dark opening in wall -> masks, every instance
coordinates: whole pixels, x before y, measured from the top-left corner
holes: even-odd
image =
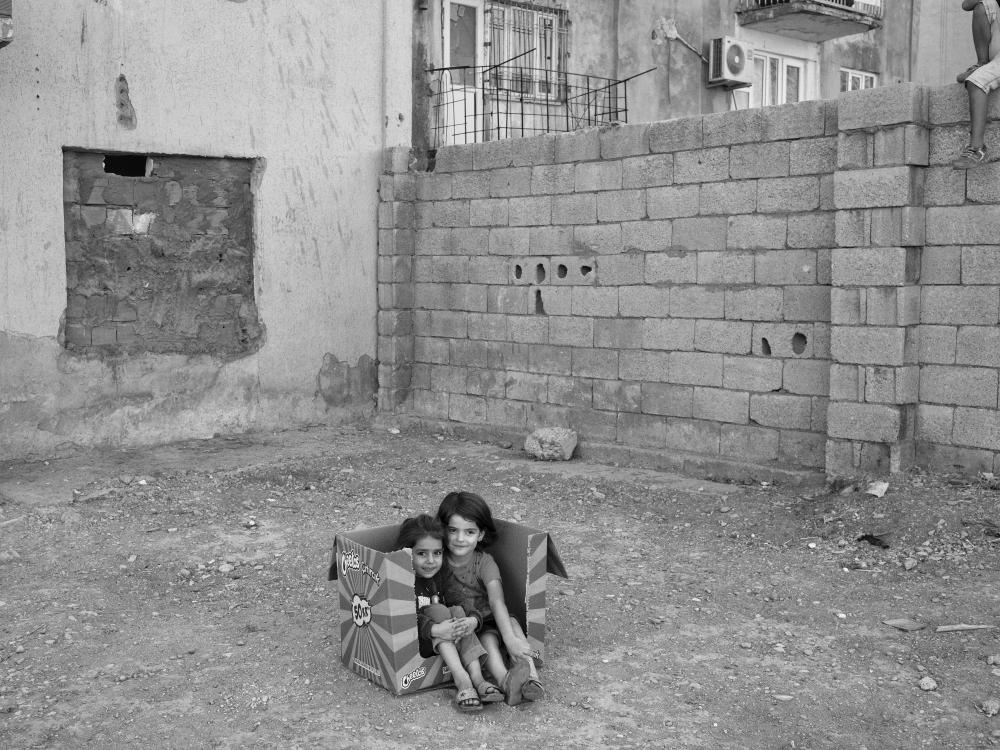
[[[801,354],[806,350],[807,338],[804,334],[797,332],[792,336],[792,349],[795,354]]]
[[[544,264],[537,264],[536,269],[536,283],[540,284],[545,281],[546,275],[546,270]]]
[[[545,313],[541,290],[535,290],[535,314],[544,315]]]
[[[121,176],[142,177],[146,177],[147,161],[147,156],[144,154],[106,154],[103,161],[104,172]]]
[[[520,280],[523,275],[523,269],[520,264],[516,264],[514,268],[514,273],[515,279]]]
[[[559,264],[557,267],[557,277],[561,279],[565,278],[568,274],[568,270],[567,266],[563,264]]]
[[[772,352],[771,347],[767,338],[761,338],[761,348],[763,355],[770,356]]]
[[[72,352],[208,354],[230,359],[257,350],[263,337],[254,297],[251,176],[254,166],[250,160],[133,154],[110,155],[68,150],[64,152],[64,196],[67,296],[63,345]]]

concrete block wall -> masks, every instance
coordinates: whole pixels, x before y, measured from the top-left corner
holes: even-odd
[[[433,171],[406,172],[401,155],[383,179],[380,281],[380,387],[382,407],[436,420],[523,432],[541,425],[566,425],[579,431],[583,448],[602,446],[660,454],[661,464],[707,473],[745,476],[762,467],[825,470],[830,474],[891,471],[915,461],[991,468],[1000,444],[997,403],[1000,357],[989,353],[997,339],[1000,270],[990,238],[1000,236],[1000,195],[987,171],[955,176],[949,163],[961,144],[966,106],[961,88],[904,85],[818,102],[439,149]]]

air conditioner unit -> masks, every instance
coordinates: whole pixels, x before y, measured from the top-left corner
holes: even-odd
[[[12,0],[0,0],[0,49],[13,41],[14,29],[12,14]]]
[[[709,53],[709,71],[708,86],[734,88],[751,86],[753,69],[752,65],[753,51],[745,43],[727,36],[715,38],[711,41]]]

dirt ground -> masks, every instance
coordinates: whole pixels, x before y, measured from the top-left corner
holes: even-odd
[[[557,748],[968,749],[1000,745],[1000,657],[999,531],[1000,485],[995,479],[908,473],[891,477],[884,497],[866,494],[868,483],[840,488],[722,484],[622,466],[534,462],[517,448],[378,425],[307,430],[180,443],[142,451],[80,453],[60,460],[0,464],[0,748]],[[389,523],[436,506],[446,492],[460,487],[481,492],[498,516],[550,531],[571,578],[548,577],[547,700],[511,708],[500,703],[472,716],[456,712],[448,689],[398,699],[341,666],[336,586],[325,579],[335,532]],[[883,623],[904,617],[926,627],[909,632]],[[986,629],[937,632],[938,626],[987,625]]]

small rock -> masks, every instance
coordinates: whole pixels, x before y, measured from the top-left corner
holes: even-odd
[[[188,568],[183,568],[178,571],[178,575],[183,578],[187,578],[191,576],[191,572]]]
[[[984,701],[979,709],[988,717],[996,716],[1000,711],[1000,700],[995,698],[991,698]]]
[[[552,427],[554,428],[538,428],[525,439],[524,450],[531,455],[540,460],[570,460],[577,445],[577,433],[567,428]]]
[[[785,702],[793,700],[793,696],[789,695],[781,694],[776,694],[772,696],[776,700],[780,701]]]
[[[15,647],[15,653],[24,653],[25,649],[24,649],[23,645],[19,644]]]
[[[935,680],[929,676],[925,676],[920,680],[918,684],[921,690],[926,691],[932,691],[936,690],[938,686]]]
[[[987,663],[992,666],[1000,665],[1000,654],[991,654],[987,659]]]
[[[908,571],[914,569],[918,564],[918,560],[912,557],[908,557],[903,560],[903,565],[904,569]]]
[[[20,557],[19,553],[12,549],[11,549],[0,552],[0,563],[4,562],[8,562],[19,559]]]
[[[509,441],[503,441],[499,444],[501,448],[506,449],[510,449],[513,447],[513,443]]]
[[[228,563],[224,563],[219,565],[217,569],[220,573],[226,574],[232,572],[235,568],[234,566]]]

